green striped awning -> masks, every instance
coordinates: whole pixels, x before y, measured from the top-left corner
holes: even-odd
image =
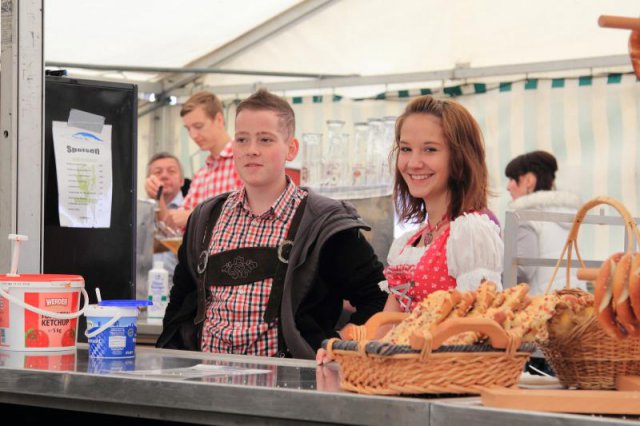
[[[406,89],[379,93],[371,97],[350,99],[354,101],[372,100],[404,100],[423,95],[430,95],[455,98],[461,96],[467,96],[477,94],[483,94],[489,91],[511,92],[514,84],[522,83],[524,90],[536,90],[540,88],[562,89],[566,87],[566,82],[570,80],[577,80],[573,78],[529,78],[525,80],[498,82],[500,83],[474,83],[428,88]],[[288,98],[292,104],[314,104],[330,102],[340,102],[344,100],[344,96],[334,95],[297,96]],[[624,75],[620,73],[611,73],[602,77],[606,78],[606,84],[620,84]],[[577,77],[578,87],[587,87],[592,85],[594,77],[589,75]]]

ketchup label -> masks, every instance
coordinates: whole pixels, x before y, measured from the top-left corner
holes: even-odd
[[[71,319],[59,319],[35,313],[25,309],[24,318],[24,329],[25,347],[42,348],[48,347],[53,348],[69,347],[74,348],[76,343],[77,318]],[[50,293],[43,293],[41,292],[33,293],[25,292],[24,297],[25,303],[45,310],[57,313],[69,313],[77,311],[79,295],[78,292]]]

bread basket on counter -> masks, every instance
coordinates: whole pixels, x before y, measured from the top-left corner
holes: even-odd
[[[614,268],[601,268],[589,274],[585,268],[578,249],[578,234],[580,226],[589,210],[601,205],[610,205],[623,217],[628,237],[625,251],[630,254],[634,248],[633,240],[640,241],[640,234],[632,216],[619,201],[608,197],[598,197],[584,204],[577,213],[567,240],[550,282],[554,280],[562,259],[567,258],[567,276],[566,287],[570,288],[570,273],[572,254],[574,250],[577,257],[583,268],[577,276],[596,278],[596,293],[593,314],[587,316],[566,333],[554,335],[540,345],[546,357],[564,386],[582,389],[598,390],[615,389],[617,376],[640,375],[640,328],[634,333],[625,330],[616,320],[616,309],[621,313],[622,307],[630,304],[628,291],[614,291],[613,282],[618,276],[612,278]],[[621,258],[623,254],[616,254],[602,264]],[[629,272],[625,279],[630,280],[634,273],[640,274],[640,269]],[[617,328],[619,332],[611,332]]]
[[[430,331],[417,332],[410,337],[410,345],[397,345],[369,339],[376,335],[378,327],[388,324],[397,323],[406,318],[409,314],[381,312],[375,315],[363,326],[351,328],[347,337],[355,340],[330,339],[323,342],[323,346],[340,365],[341,373],[341,388],[359,393],[388,395],[401,394],[478,394],[484,389],[497,386],[507,387],[516,385],[525,364],[536,345],[529,343],[521,345],[519,339],[506,331],[494,321],[486,318],[458,318],[446,320]],[[490,344],[444,346],[443,342],[455,335],[471,331],[487,335]]]

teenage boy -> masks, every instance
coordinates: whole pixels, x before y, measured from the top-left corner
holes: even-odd
[[[381,264],[360,230],[369,228],[349,204],[325,198],[307,189],[297,187],[285,174],[285,163],[294,159],[298,151],[298,142],[294,136],[294,112],[286,101],[263,89],[238,104],[236,115],[236,135],[232,144],[234,161],[244,185],[239,191],[219,196],[198,206],[189,219],[174,278],[162,334],[157,343],[158,347],[191,349],[214,352],[313,359],[323,339],[340,336],[334,328],[342,310],[342,299],[348,300],[357,310],[351,317],[351,323],[361,324],[384,307],[385,299],[377,284],[384,279]]]
[[[190,213],[196,205],[214,196],[239,188],[242,183],[234,167],[231,146],[231,139],[225,128],[225,124],[222,103],[213,93],[203,91],[195,94],[188,99],[181,109],[180,113],[183,123],[191,138],[202,150],[208,150],[210,154],[205,161],[205,165],[197,171],[193,178],[187,195],[181,208],[161,212],[162,220],[170,227],[176,229],[184,228]],[[145,182],[145,190],[150,194],[156,194],[161,183],[151,175]]]

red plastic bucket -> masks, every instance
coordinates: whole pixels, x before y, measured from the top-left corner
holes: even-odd
[[[35,274],[24,274],[17,276],[0,275],[0,350],[23,351],[67,351],[76,347],[78,318],[83,314],[88,301],[88,296],[84,288],[84,279],[77,275]],[[80,310],[80,293],[85,297],[84,306]]]

